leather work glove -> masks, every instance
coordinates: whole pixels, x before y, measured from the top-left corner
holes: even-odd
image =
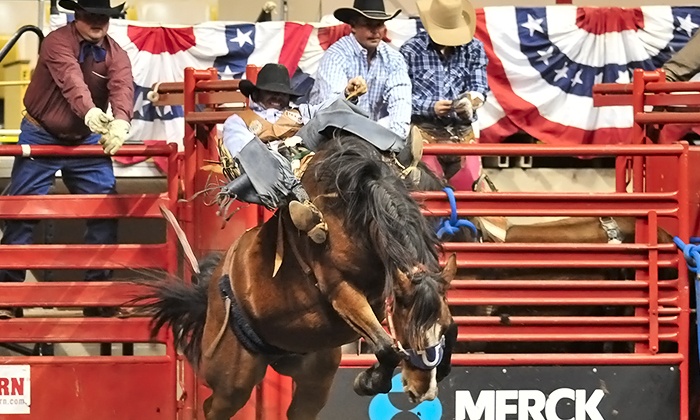
[[[367,86],[366,82],[363,77],[358,76],[349,80],[347,85],[345,89],[345,95],[346,99],[350,100],[357,97],[361,96],[367,92]]]
[[[110,123],[108,131],[100,140],[100,141],[106,154],[114,155],[123,144],[127,137],[130,127],[130,123],[124,120],[116,119]]]
[[[102,134],[108,134],[108,125],[113,119],[113,118],[97,107],[93,107],[87,112],[85,116],[84,121],[86,125],[93,133]]]

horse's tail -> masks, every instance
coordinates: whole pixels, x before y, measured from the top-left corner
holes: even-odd
[[[142,309],[152,317],[151,326],[151,336],[154,337],[166,324],[173,332],[175,346],[180,349],[192,366],[196,369],[201,359],[201,344],[206,319],[208,287],[214,270],[218,265],[222,257],[222,254],[211,254],[200,263],[200,275],[194,275],[191,283],[186,283],[182,281],[163,281],[148,284],[151,290],[147,295],[141,296],[136,301],[149,301]]]

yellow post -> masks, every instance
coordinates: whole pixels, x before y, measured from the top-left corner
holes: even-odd
[[[19,82],[14,85],[8,85],[1,87],[4,91],[4,129],[19,129],[22,118],[22,112],[24,108],[23,100],[31,74],[31,68],[28,60],[19,60],[3,64],[4,82]],[[17,137],[13,136],[1,136],[0,141],[4,143],[17,143]]]

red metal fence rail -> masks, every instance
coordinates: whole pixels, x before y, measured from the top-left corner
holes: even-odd
[[[656,124],[700,124],[700,113],[696,110],[700,103],[700,82],[667,82],[664,70],[645,71],[641,69],[635,69],[633,76],[633,82],[627,84],[607,83],[594,85],[593,90],[594,106],[631,106],[634,124],[631,134],[630,143],[642,144],[650,140],[647,136],[646,126]],[[656,111],[647,112],[644,107],[656,107]]]
[[[177,390],[177,365],[182,363],[172,346],[170,336],[163,332],[155,341],[165,345],[164,355],[150,356],[20,356],[2,357],[1,365],[29,365],[31,374],[31,401],[29,419],[68,418],[75,420],[98,418],[120,420],[128,418],[175,419],[178,411]],[[160,204],[175,212],[178,195],[177,168],[177,145],[125,146],[117,153],[123,156],[164,156],[168,158],[167,191],[157,194],[94,195],[0,196],[0,219],[136,218],[161,219]],[[161,270],[173,274],[177,273],[177,245],[175,235],[167,232],[165,242],[155,244],[81,245],[0,245],[0,269],[114,269]],[[70,318],[52,317],[27,317],[1,321],[0,343],[150,343],[148,318]],[[139,288],[131,284],[117,282],[75,282],[20,283],[2,283],[2,306],[21,307],[54,307],[119,306],[138,295]],[[101,146],[62,147],[58,146],[31,146],[29,157],[70,157],[104,156]],[[18,145],[0,146],[0,156],[27,156],[27,152]]]

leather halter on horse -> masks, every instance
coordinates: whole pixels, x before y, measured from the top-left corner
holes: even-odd
[[[608,238],[608,244],[620,244],[623,242],[624,238],[619,227],[617,223],[613,217],[599,217],[600,223]]]
[[[404,348],[397,338],[393,321],[393,299],[387,298],[385,305],[386,318],[389,329],[389,333],[394,341],[397,352],[407,361],[417,368],[423,370],[431,370],[437,367],[440,363],[444,355],[445,343],[445,334],[442,335],[437,343],[429,346],[424,350],[417,351],[410,348]]]

